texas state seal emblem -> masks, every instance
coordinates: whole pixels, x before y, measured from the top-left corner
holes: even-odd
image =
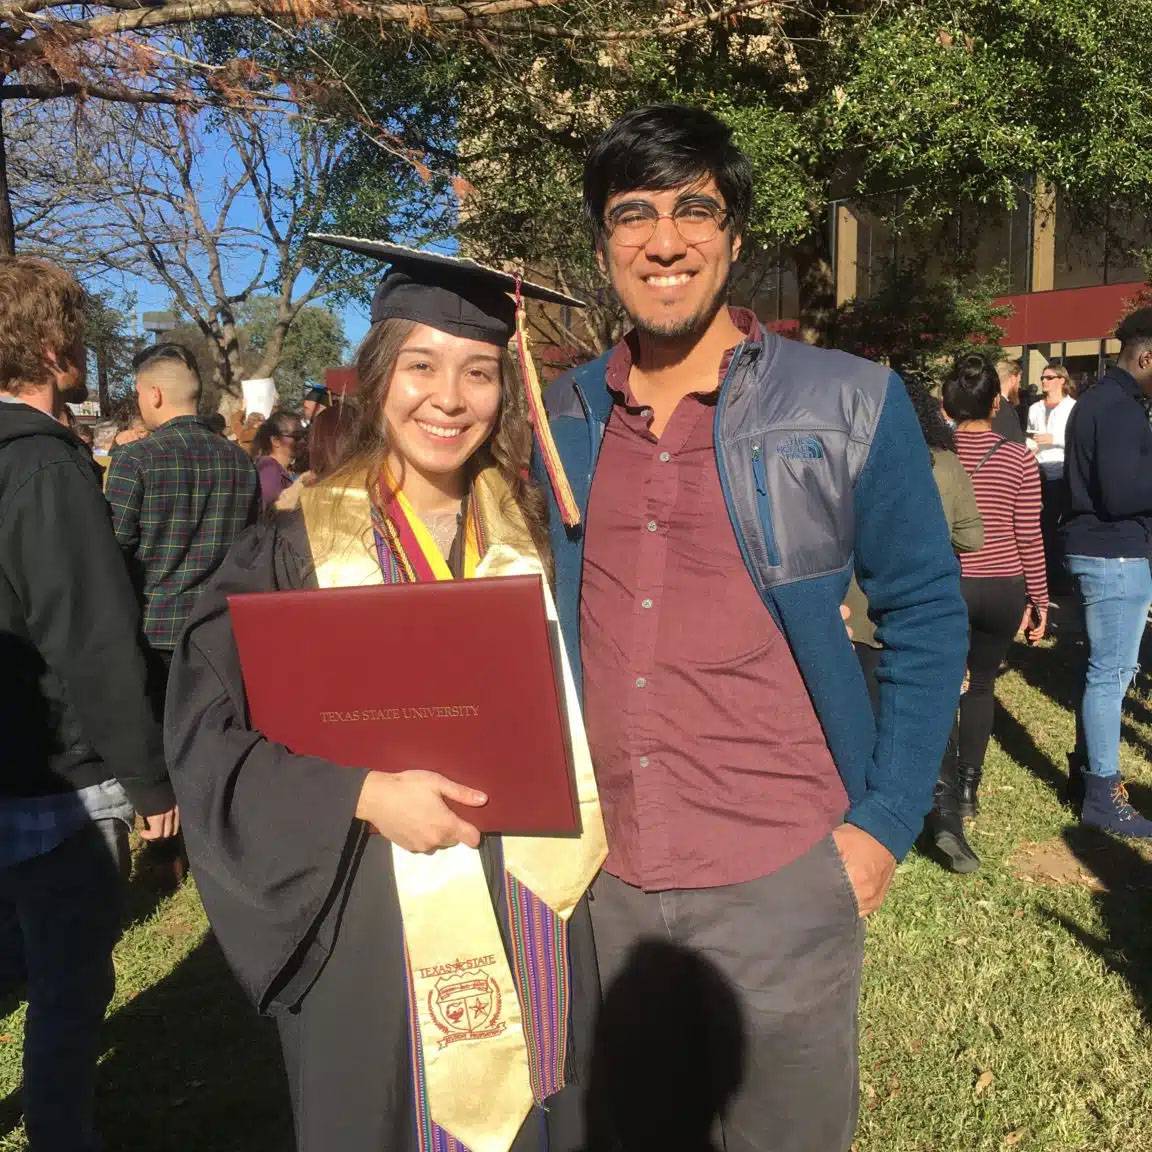
[[[506,1024],[501,1018],[502,999],[498,985],[484,969],[472,969],[458,974],[444,975],[433,985],[428,994],[429,1013],[444,1035],[438,1046],[443,1047],[462,1040],[481,1039],[497,1035],[505,1030]]]

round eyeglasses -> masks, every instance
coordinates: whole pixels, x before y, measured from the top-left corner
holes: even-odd
[[[659,213],[649,203],[637,202],[618,206],[606,218],[607,233],[616,244],[626,247],[642,247],[652,239],[660,219],[670,219],[683,241],[691,245],[702,244],[715,238],[727,225],[731,213],[710,201],[689,201],[678,205],[671,213]]]

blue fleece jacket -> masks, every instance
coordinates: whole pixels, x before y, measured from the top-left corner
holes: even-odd
[[[959,572],[919,424],[899,377],[840,353],[814,349],[767,335],[762,346],[736,349],[715,411],[717,460],[732,525],[751,577],[793,651],[850,800],[847,820],[869,832],[899,859],[907,853],[923,825],[957,703],[967,652],[967,612],[959,590]],[[545,398],[557,447],[582,513],[586,512],[599,449],[612,406],[604,356],[561,377]],[[582,684],[579,626],[584,527],[565,529],[552,503],[551,528],[561,629],[578,684]],[[839,610],[853,569],[868,597],[883,650],[879,672],[881,704],[875,714]]]

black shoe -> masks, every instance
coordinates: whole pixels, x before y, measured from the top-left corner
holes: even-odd
[[[934,846],[947,860],[952,871],[963,875],[977,871],[981,861],[965,838],[960,805],[960,789],[956,780],[954,768],[945,767],[936,786],[934,807],[926,823],[927,830]]]
[[[978,792],[982,777],[982,770],[971,771],[961,767],[958,772],[957,799],[959,814],[962,819],[975,819],[979,813]]]
[[[959,874],[968,874],[976,872],[980,866],[980,859],[968,843],[962,830],[947,830],[941,828],[933,832],[933,842],[938,851],[946,857],[952,871]]]

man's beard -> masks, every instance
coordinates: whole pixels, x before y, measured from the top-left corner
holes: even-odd
[[[88,399],[88,392],[86,382],[80,381],[66,388],[58,390],[61,401],[65,403],[77,404],[86,402]]]
[[[715,298],[693,315],[680,320],[663,322],[655,321],[648,321],[641,317],[630,317],[637,331],[642,335],[654,341],[678,342],[690,337],[699,335],[706,331],[716,315],[725,304],[727,293],[727,284]]]

